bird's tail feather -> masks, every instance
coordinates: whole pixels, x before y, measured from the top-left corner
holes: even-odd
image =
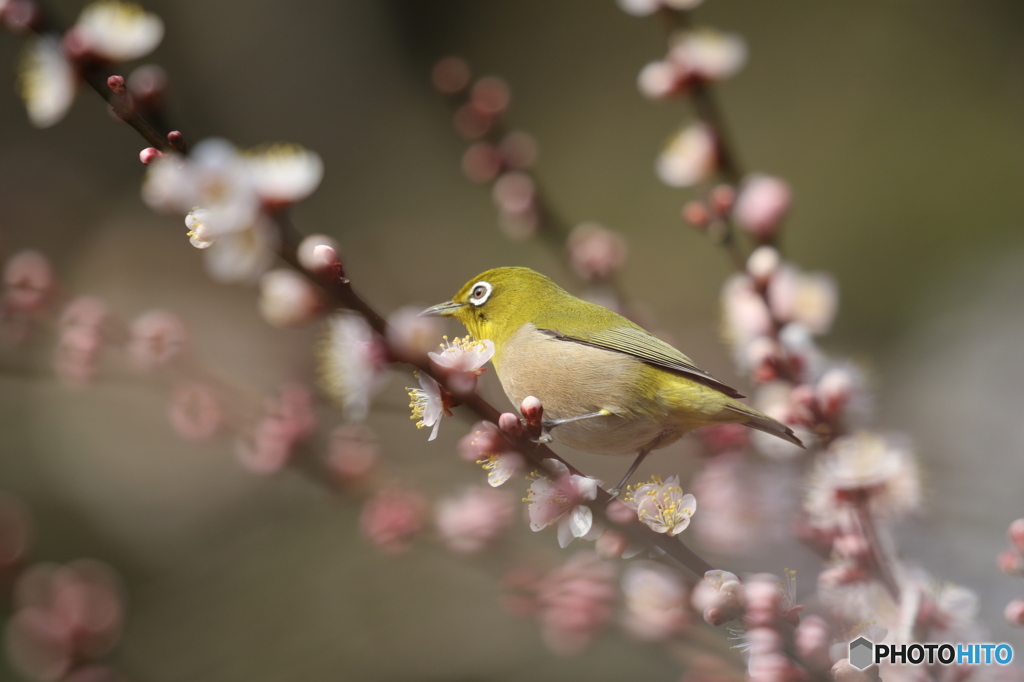
[[[742,403],[735,402],[726,406],[726,409],[736,413],[743,418],[736,421],[749,427],[775,436],[792,443],[804,449],[806,447],[802,442],[788,426]]]

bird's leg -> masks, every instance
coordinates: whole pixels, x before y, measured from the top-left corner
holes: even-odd
[[[576,416],[552,420],[546,420],[542,422],[542,430],[540,438],[538,438],[538,442],[545,443],[551,442],[552,438],[549,431],[555,427],[565,424],[572,423],[596,417],[610,416],[612,414],[608,409],[603,409],[599,411]]]
[[[641,450],[626,473],[615,487],[608,491],[612,498],[617,498],[622,489],[648,454],[653,450],[649,447]]]

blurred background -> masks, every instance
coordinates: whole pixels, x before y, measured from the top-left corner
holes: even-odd
[[[901,550],[940,577],[977,589],[995,637],[1024,647],[1024,637],[1002,624],[1002,606],[1024,588],[994,567],[1009,521],[1024,515],[1024,361],[1024,6],[1013,0],[973,0],[836,3],[710,0],[697,11],[697,22],[744,34],[751,52],[747,68],[718,91],[744,165],[788,179],[796,197],[784,240],[786,255],[807,270],[832,272],[841,287],[839,320],[824,347],[865,363],[874,379],[879,427],[911,434],[927,480],[926,512],[900,531]],[[450,53],[466,57],[477,74],[500,74],[513,88],[509,125],[532,133],[539,144],[538,177],[552,203],[570,224],[596,219],[630,240],[623,285],[700,365],[732,385],[740,384],[718,332],[718,294],[730,267],[723,255],[678,219],[689,193],[661,185],[653,174],[654,157],[687,116],[681,104],[646,102],[634,85],[639,68],[665,53],[659,22],[627,16],[610,0],[417,2],[153,0],[145,5],[164,19],[168,33],[152,58],[170,73],[171,115],[190,142],[223,135],[242,147],[277,141],[297,142],[322,154],[327,170],[319,190],[292,214],[299,229],[333,235],[359,291],[382,311],[445,300],[478,271],[501,265],[529,265],[578,290],[559,257],[540,242],[512,242],[499,231],[489,192],[466,181],[458,168],[465,144],[452,129],[450,109],[428,82],[432,62]],[[358,536],[358,506],[332,498],[295,473],[259,479],[238,467],[228,438],[194,446],[177,438],[165,420],[166,391],[112,361],[93,386],[69,391],[52,377],[49,342],[5,351],[0,372],[0,488],[22,497],[36,519],[36,559],[63,562],[87,555],[111,564],[123,575],[130,612],[114,662],[131,680],[496,680],[678,674],[662,651],[609,636],[579,659],[558,659],[542,647],[535,623],[508,615],[496,604],[496,576],[518,561],[556,561],[554,537],[517,528],[511,546],[469,562],[424,541],[399,559],[377,553]],[[82,92],[67,119],[51,130],[31,129],[13,88],[20,38],[0,35],[0,62],[10,85],[0,88],[0,246],[6,254],[32,247],[51,256],[68,291],[99,295],[125,320],[155,307],[175,310],[190,323],[202,359],[231,381],[259,395],[290,379],[313,380],[316,330],[276,331],[260,320],[253,290],[209,281],[179,219],[152,214],[140,200],[139,137],[111,119],[93,92]],[[404,377],[394,377],[370,418],[393,470],[433,495],[452,494],[481,476],[453,455],[467,422],[448,420],[432,443],[409,425]],[[816,559],[798,546],[736,562],[736,566],[780,573],[783,567],[809,567],[797,593],[813,593]],[[646,471],[693,471],[684,441],[647,462]],[[578,467],[610,479],[623,463],[577,454]],[[499,407],[508,405],[493,376],[485,376],[484,390]],[[62,0],[52,5],[69,22],[80,3]],[[326,404],[319,409],[326,425],[341,421]]]

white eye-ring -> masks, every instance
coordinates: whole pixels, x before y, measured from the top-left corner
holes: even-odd
[[[477,306],[483,305],[488,299],[492,291],[492,285],[485,281],[480,281],[472,286],[469,301],[472,305]]]

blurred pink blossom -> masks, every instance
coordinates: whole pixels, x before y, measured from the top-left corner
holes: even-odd
[[[648,561],[635,561],[628,564],[623,573],[621,584],[625,600],[624,626],[629,633],[643,640],[658,641],[682,634],[690,628],[692,619],[688,610],[689,587],[676,570],[659,563]]]
[[[332,475],[341,483],[347,485],[359,485],[365,482],[377,468],[380,457],[380,448],[375,434],[366,426],[359,424],[345,424],[334,429],[330,436],[327,464]]]
[[[804,505],[812,524],[819,527],[835,526],[846,527],[850,522],[850,514],[854,504],[866,504],[874,518],[889,520],[901,517],[917,509],[922,498],[917,462],[906,444],[868,432],[859,432],[835,440],[824,455],[820,455],[809,480],[809,486]]]
[[[153,51],[161,41],[164,34],[164,24],[157,15],[143,11],[141,7],[132,3],[115,0],[105,0],[87,5],[82,11],[76,23],[65,36],[65,40],[74,42],[77,49],[108,62],[119,62],[135,60]]]
[[[388,379],[387,366],[388,359],[387,350],[382,339],[372,330],[362,316],[349,312],[341,312],[330,317],[327,322],[327,334],[319,349],[321,372],[321,382],[324,389],[340,407],[346,419],[352,421],[360,421],[368,415],[370,400],[384,385]]]
[[[616,594],[612,582],[615,570],[612,564],[601,559],[593,552],[582,551],[575,554],[562,566],[545,575],[539,586],[537,598],[538,607],[537,616],[540,621],[544,643],[555,653],[565,656],[578,655],[587,647],[596,635],[604,629],[611,616],[611,603]]]
[[[71,301],[62,312],[60,322],[60,335],[54,360],[54,367],[59,378],[66,384],[73,386],[82,386],[88,384],[95,376],[100,356],[106,344],[104,329],[110,314],[105,304],[98,298],[87,296],[79,296]]]
[[[781,266],[770,281],[767,292],[768,299],[774,318],[782,322],[796,322],[807,328],[813,334],[820,335],[828,332],[835,317],[838,305],[838,288],[833,276],[823,273],[803,273],[791,265]]]
[[[127,352],[132,362],[141,369],[148,370],[169,365],[179,359],[188,351],[191,339],[186,323],[176,314],[162,310],[152,310],[141,315],[130,324]]]
[[[36,316],[46,311],[52,303],[57,287],[56,275],[48,259],[40,252],[29,250],[23,250],[10,257],[4,266],[3,279],[4,290],[3,303],[4,317],[13,314]]]
[[[421,532],[429,507],[426,499],[418,492],[392,483],[382,488],[364,504],[360,519],[360,527],[363,534],[369,541],[387,554],[396,555],[407,551],[415,537]]]
[[[1004,617],[1009,624],[1019,627],[1024,627],[1024,600],[1013,600],[1006,604],[1004,611]]]
[[[780,178],[759,174],[753,174],[745,178],[740,188],[732,213],[734,219],[743,229],[759,241],[766,242],[773,240],[778,232],[789,209],[791,201],[791,194],[788,184]]]
[[[673,137],[659,156],[656,165],[656,173],[662,182],[672,187],[691,187],[706,181],[711,177],[717,166],[717,143],[712,129],[704,123],[694,123],[682,130]]]
[[[120,581],[116,573],[106,565],[93,560],[79,560],[64,566],[38,564],[24,571],[15,587],[14,614],[5,631],[6,646],[11,662],[27,676],[41,680],[56,680],[64,677],[73,666],[103,656],[116,644],[120,636],[124,617],[124,606]]]
[[[811,615],[802,618],[795,632],[795,645],[796,651],[802,663],[813,673],[821,673],[827,671],[831,668],[830,648],[832,644],[832,632],[827,622],[819,616]]]
[[[744,607],[744,593],[743,586],[735,574],[720,570],[713,570],[707,572],[702,580],[696,584],[690,598],[693,608],[702,613],[705,621],[710,625],[719,626],[742,615]]]
[[[574,271],[582,278],[589,281],[607,279],[621,270],[625,263],[627,254],[627,243],[622,235],[607,229],[596,223],[588,222],[578,225],[570,234],[566,243],[570,264]]]
[[[273,474],[284,468],[315,429],[316,419],[313,409],[313,395],[309,389],[302,385],[292,384],[281,388],[277,396],[266,401],[263,416],[247,438],[240,439],[236,444],[236,452],[243,466],[255,474]]]
[[[450,550],[459,553],[468,554],[478,552],[495,542],[512,523],[515,510],[515,498],[513,494],[488,487],[472,486],[459,497],[444,499],[438,502],[435,511],[435,524],[441,539]]]
[[[281,328],[297,328],[309,323],[316,319],[324,308],[324,303],[319,289],[304,276],[295,270],[281,268],[267,272],[261,276],[259,283],[260,290],[259,311],[266,322],[273,326]]]
[[[195,442],[206,440],[216,434],[222,426],[224,417],[220,399],[217,392],[207,384],[195,381],[187,381],[176,384],[172,390],[168,406],[168,418],[175,432],[184,439]]]

